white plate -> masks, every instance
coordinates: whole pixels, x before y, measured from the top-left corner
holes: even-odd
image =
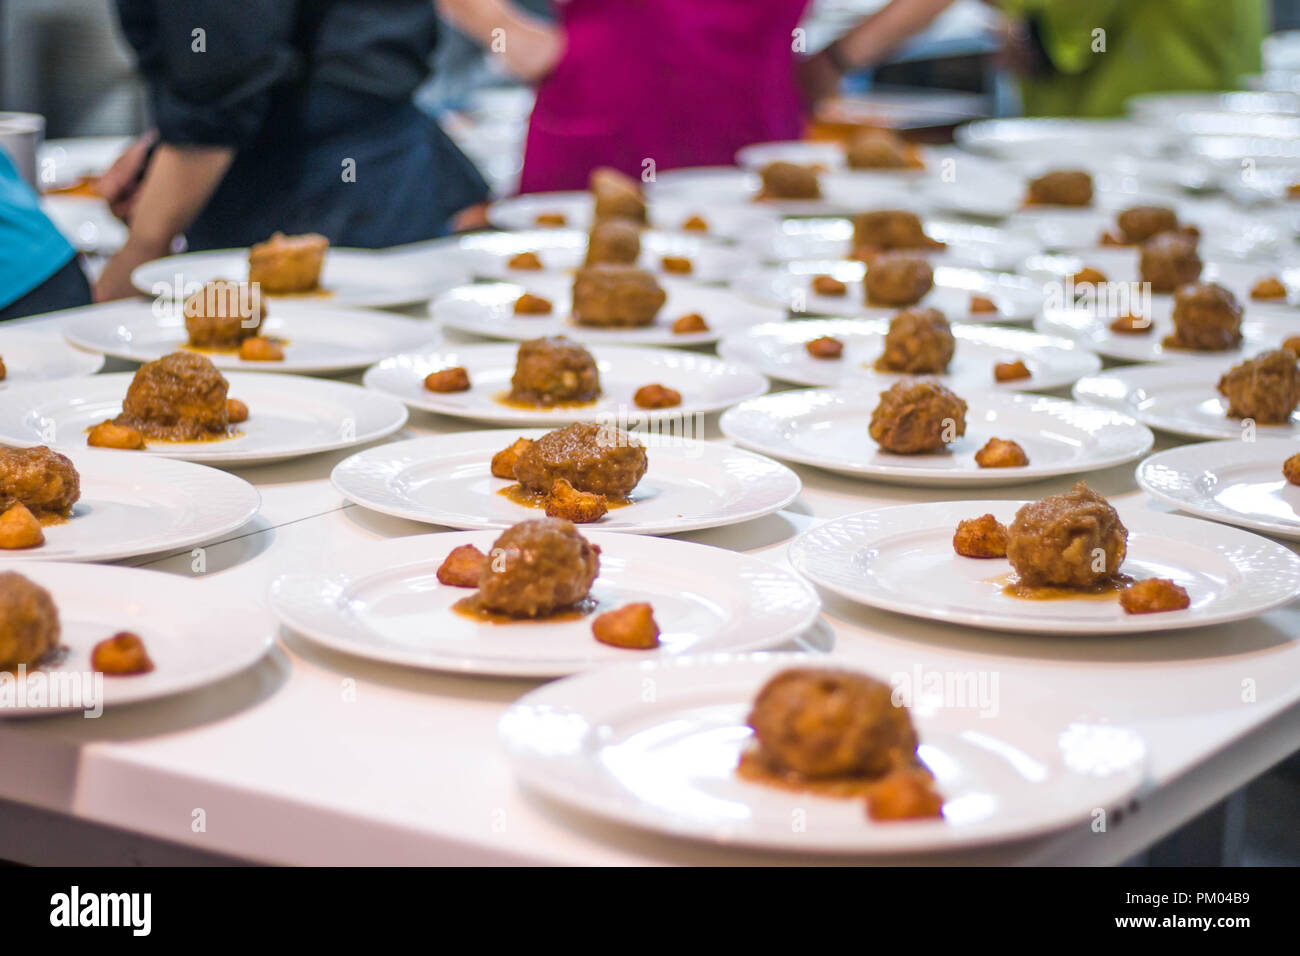
[[[466,282],[469,276],[462,266],[450,257],[445,261],[433,262],[423,259],[417,266],[388,258],[382,251],[331,247],[325,257],[319,292],[282,296],[266,296],[270,302],[295,299],[347,306],[395,306],[425,301],[448,289]],[[185,298],[210,281],[220,278],[243,282],[248,278],[248,249],[230,249],[170,256],[148,262],[136,268],[131,275],[132,284],[144,294],[167,299]]]
[[[4,565],[4,570],[18,572],[50,592],[59,611],[62,643],[67,649],[57,663],[27,673],[26,706],[0,702],[0,717],[40,716],[63,711],[93,710],[97,701],[107,708],[176,694],[220,681],[254,664],[272,647],[275,623],[257,599],[232,591],[221,596],[219,613],[196,613],[196,609],[213,609],[213,595],[206,581],[153,571],[94,564],[18,562]],[[139,635],[156,669],[144,675],[102,677],[102,694],[95,690],[90,657],[94,645],[124,629]],[[61,685],[71,695],[48,707],[29,702],[41,687],[48,693]],[[20,701],[16,687],[10,690]]]
[[[1300,556],[1266,538],[1202,520],[1119,507],[1120,518],[1129,532],[1127,556],[1121,570],[1136,578],[1168,577],[1187,590],[1191,603],[1186,610],[1128,615],[1115,599],[1024,600],[1002,594],[1003,583],[1012,572],[1008,560],[969,558],[954,553],[952,534],[961,521],[988,513],[1007,526],[1025,501],[990,500],[928,503],[879,509],[846,516],[804,532],[790,544],[790,559],[795,568],[821,586],[852,601],[924,619],[1013,632],[1101,635],[1158,631],[1217,624],[1248,618],[1291,602],[1300,592]]]
[[[52,328],[17,327],[0,329],[0,356],[6,368],[6,375],[0,382],[0,390],[37,382],[88,376],[97,372],[104,364],[103,356],[70,346],[58,331]]]
[[[983,171],[948,182],[927,180],[922,200],[936,210],[964,215],[995,219],[1014,217],[1020,222],[1031,222],[1042,217],[1091,217],[1098,211],[1107,212],[1112,220],[1115,212],[1136,205],[1167,204],[1177,193],[1155,184],[1124,176],[1105,178],[1094,175],[1094,191],[1091,205],[1083,207],[1042,204],[1028,207],[1025,202],[1031,176],[1013,167],[993,173]]]
[[[682,280],[660,280],[668,299],[651,324],[643,327],[609,328],[579,325],[570,319],[573,280],[568,277],[537,275],[511,283],[482,283],[458,287],[432,301],[429,313],[447,327],[484,336],[522,341],[544,336],[561,335],[592,345],[695,345],[713,343],[726,334],[759,323],[784,319],[783,310],[756,305],[725,289],[713,288]],[[551,314],[515,316],[513,308],[516,299],[527,290],[552,302]],[[678,334],[671,331],[672,322],[688,313],[700,313],[710,328],[702,333]]]
[[[957,145],[981,154],[1014,161],[1069,162],[1088,155],[1113,153],[1146,156],[1157,156],[1171,153],[1177,147],[1177,137],[1168,132],[1128,120],[1095,119],[1065,118],[1026,118],[983,120],[956,127],[954,134]]]
[[[203,352],[218,368],[244,371],[308,373],[339,372],[363,367],[400,352],[437,346],[442,335],[432,322],[375,311],[341,308],[324,301],[317,303],[302,301],[277,301],[269,308],[260,333],[285,340],[283,361],[243,361],[236,352]],[[188,338],[179,305],[131,301],[118,306],[113,316],[97,312],[63,326],[68,340],[81,347],[131,361],[148,362],[185,347]]]
[[[1185,91],[1179,92],[1145,94],[1129,98],[1125,104],[1125,111],[1137,121],[1159,126],[1178,128],[1178,120],[1183,114],[1205,112],[1223,112],[1247,114],[1300,114],[1300,96],[1290,92],[1263,92],[1253,91],[1213,92]]]
[[[499,430],[460,433],[386,444],[357,454],[337,464],[330,477],[336,489],[353,501],[382,513],[460,529],[506,528],[518,522],[543,516],[541,511],[515,503],[498,493],[515,482],[491,476],[490,457],[520,437],[535,439],[547,433],[542,429],[525,431]],[[737,523],[766,515],[785,507],[798,496],[801,484],[794,472],[770,459],[726,445],[653,434],[636,436],[647,445],[648,470],[632,494],[633,503],[612,510],[597,523],[582,526],[592,530],[646,534],[670,534]]]
[[[1282,476],[1282,463],[1300,451],[1300,444],[1291,439],[1262,439],[1250,442],[1235,439],[1176,447],[1151,456],[1139,465],[1136,476],[1141,487],[1153,496],[1184,511],[1197,516],[1292,539],[1300,539],[1300,487],[1290,483]]]
[[[939,250],[915,250],[934,264],[972,269],[1013,271],[1039,248],[1038,243],[1029,237],[987,225],[940,220],[929,220],[924,223],[926,232],[932,238],[947,243],[947,248]],[[852,250],[853,223],[845,218],[783,219],[746,238],[744,244],[756,258],[771,262],[806,260],[847,259]]]
[[[1264,260],[1275,256],[1288,244],[1283,230],[1276,224],[1256,215],[1250,215],[1237,208],[1227,208],[1220,202],[1173,202],[1166,198],[1155,200],[1155,204],[1175,208],[1181,221],[1198,227],[1201,232],[1199,243],[1201,257],[1211,260]],[[1072,251],[1076,254],[1090,256],[1099,251],[1104,255],[1127,252],[1134,256],[1132,269],[1136,271],[1136,250],[1099,245],[1103,233],[1116,230],[1118,210],[1076,210],[1057,212],[1044,208],[1021,222],[1031,229],[1042,247],[1050,251]]]
[[[883,182],[912,180],[927,175],[937,159],[957,154],[953,147],[920,147],[921,158],[926,167],[890,169],[852,169],[847,165],[846,148],[844,143],[825,141],[796,140],[758,143],[743,147],[736,153],[736,164],[743,169],[756,172],[772,162],[786,162],[804,166],[817,166],[829,172],[848,172],[879,177]]]
[[[736,652],[771,647],[799,635],[816,620],[821,605],[812,588],[793,574],[759,559],[691,542],[640,535],[583,532],[584,537],[601,548],[601,570],[592,590],[601,612],[634,602],[650,602],[661,631],[661,647],[652,651],[634,651],[597,643],[591,632],[592,615],[575,620],[480,623],[452,611],[451,606],[474,591],[439,584],[434,573],[451,549],[469,543],[488,554],[500,532],[484,530],[423,535],[379,541],[351,550],[344,568],[281,575],[272,585],[270,604],[285,625],[333,649],[376,660],[423,668],[498,675],[558,676],[636,658],[661,659],[692,653]]]
[[[697,203],[656,200],[648,209],[649,226],[662,231],[679,231],[688,219],[698,215],[706,219],[708,231],[688,234],[728,239],[739,239],[766,225],[779,213],[773,209],[726,206],[710,201]],[[593,218],[593,199],[588,191],[525,194],[500,200],[488,206],[487,217],[492,226],[506,230],[522,230],[536,228],[538,215],[559,213],[565,217],[565,227],[585,232],[590,229]]]
[[[736,293],[768,306],[777,306],[799,314],[854,317],[877,317],[890,316],[900,311],[899,307],[867,305],[862,281],[867,267],[861,262],[824,260],[801,260],[745,272],[732,281],[731,287]],[[1042,309],[1043,297],[1038,284],[1013,275],[939,266],[934,269],[934,286],[914,307],[940,309],[950,321],[980,323],[1029,321]],[[848,285],[844,296],[828,296],[814,293],[811,288],[812,278],[818,275],[829,275]],[[997,312],[975,313],[970,312],[970,298],[976,294],[990,298],[997,308]]]
[[[655,205],[662,203],[711,209],[716,207],[765,208],[778,215],[795,216],[827,216],[851,214],[873,208],[919,208],[925,205],[919,185],[874,173],[847,171],[821,173],[818,178],[823,198],[815,200],[755,200],[761,184],[757,173],[729,167],[698,167],[672,170],[659,173],[655,182],[647,185],[646,191],[650,202]]]
[[[626,665],[549,684],[522,697],[501,718],[500,735],[513,771],[526,785],[586,813],[638,828],[725,845],[824,854],[860,854],[934,851],[1022,838],[1089,822],[1098,809],[1125,806],[1142,782],[1146,755],[1142,739],[1124,728],[1078,721],[1074,704],[1044,695],[1002,695],[1005,705],[996,719],[983,718],[974,708],[945,707],[932,697],[915,701],[910,712],[921,742],[917,752],[933,773],[944,800],[944,820],[872,822],[861,799],[840,800],[778,789],[738,779],[734,768],[753,735],[745,721],[760,687],[778,671],[791,667],[845,667],[871,674],[873,661],[851,656],[757,654]],[[651,701],[641,691],[648,685],[655,689]]]
[[[901,455],[883,452],[868,434],[868,424],[882,392],[895,380],[879,376],[874,386],[864,383],[852,389],[806,389],[771,394],[731,408],[720,420],[721,431],[738,444],[773,457],[885,482],[924,486],[985,486],[1018,484],[1052,476],[1100,470],[1142,457],[1153,444],[1152,432],[1129,417],[1050,397],[987,391],[961,394],[968,404],[965,435],[937,454]],[[1030,464],[1019,468],[979,468],[973,456],[992,436],[1015,441],[1026,451]]]
[[[513,407],[500,401],[510,390],[519,346],[511,344],[482,344],[430,353],[395,356],[366,371],[364,386],[395,398],[411,407],[467,419],[518,425],[560,425],[576,421],[601,420],[626,427],[668,419],[682,419],[720,410],[768,391],[768,381],[749,367],[726,363],[713,357],[685,351],[601,345],[594,350],[603,390],[602,396],[588,405],[548,408]],[[437,393],[424,388],[423,381],[430,372],[460,366],[467,368],[472,388],[465,392]],[[641,386],[661,383],[682,393],[681,405],[662,409],[637,408],[632,397]]]
[[[106,561],[165,551],[177,551],[215,539],[238,529],[257,514],[261,496],[249,482],[225,472],[185,462],[144,455],[135,461],[105,449],[66,449],[80,476],[81,496],[68,520],[44,527],[45,543],[35,549],[0,550],[0,567],[14,561]]]
[[[38,149],[38,166],[41,171],[41,185],[44,189],[69,187],[74,185],[83,178],[98,176],[105,172],[127,148],[133,139],[125,136],[89,136],[51,139],[45,140]]]
[[[238,435],[221,441],[165,442],[149,439],[146,452],[124,451],[113,454],[138,456],[144,453],[211,464],[249,463],[284,459],[355,446],[389,435],[403,426],[408,412],[400,402],[353,385],[298,376],[228,372],[229,396],[244,401],[250,409],[250,419],[237,426]],[[30,385],[11,391],[0,408],[0,441],[19,446],[47,444],[60,449],[86,449],[86,429],[118,415],[133,373],[115,373],[71,383]]]
[[[508,259],[522,252],[536,252],[546,273],[571,273],[584,265],[588,242],[587,233],[569,229],[542,228],[514,232],[470,234],[458,242],[465,264],[476,277],[492,280],[523,281],[538,274],[538,270],[521,270],[509,267]],[[732,245],[688,233],[648,230],[642,233],[639,266],[658,275],[709,283],[724,282],[741,269],[754,263],[753,255]],[[666,273],[661,266],[663,256],[687,257],[692,261],[693,269],[690,274]]]
[[[1155,429],[1198,439],[1287,438],[1300,441],[1300,413],[1293,413],[1290,424],[1276,425],[1249,424],[1226,415],[1227,403],[1216,387],[1221,374],[1243,357],[1226,358],[1221,367],[1205,363],[1132,367],[1112,370],[1080,380],[1073,388],[1074,398],[1091,404],[1120,411]]]
[[[48,194],[41,197],[40,204],[42,210],[64,237],[80,252],[93,255],[108,256],[123,248],[129,233],[128,227],[113,215],[105,201],[97,197],[80,195]]]
[[[717,352],[727,360],[752,366],[772,378],[809,386],[845,386],[907,376],[897,373],[878,373],[871,367],[881,354],[889,321],[882,319],[824,319],[776,323],[757,326],[720,341]],[[1064,340],[1021,329],[959,324],[951,329],[958,343],[947,373],[932,376],[960,394],[963,390],[1040,391],[1066,386],[1101,369],[1097,356]],[[804,344],[820,336],[830,336],[844,342],[844,355],[836,360],[817,359],[808,354]],[[1017,359],[1024,361],[1032,376],[1027,379],[998,383],[993,380],[993,365]]]

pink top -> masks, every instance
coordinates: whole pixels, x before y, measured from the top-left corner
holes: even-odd
[[[556,4],[566,33],[567,53],[539,90],[528,133],[520,192],[585,189],[590,170],[603,164],[639,176],[646,158],[653,159],[657,169],[702,165],[731,165],[737,148],[755,142],[797,138],[803,131],[803,117],[795,76],[794,31],[809,0],[570,0]]]

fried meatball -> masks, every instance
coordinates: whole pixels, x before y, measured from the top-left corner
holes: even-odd
[[[660,630],[654,618],[651,604],[638,601],[600,615],[592,623],[593,635],[597,641],[612,646],[630,649],[653,649],[660,645]]]
[[[194,347],[221,350],[235,349],[246,339],[256,336],[266,316],[266,311],[258,288],[222,279],[218,279],[208,283],[184,302],[183,309],[189,345]]]
[[[94,447],[112,448],[122,450],[143,450],[146,446],[144,435],[138,429],[118,425],[111,421],[106,420],[88,429],[87,445]]]
[[[1186,284],[1196,282],[1200,275],[1202,266],[1195,241],[1183,234],[1175,232],[1165,232],[1157,235],[1143,243],[1140,248],[1139,273],[1141,281],[1150,284],[1153,292],[1169,293]]]
[[[1163,339],[1163,345],[1168,348],[1211,351],[1222,351],[1234,349],[1242,343],[1242,308],[1231,291],[1216,283],[1193,283],[1179,288],[1175,295],[1172,316],[1174,332]]]
[[[1268,300],[1285,299],[1287,295],[1287,288],[1283,282],[1275,276],[1269,276],[1256,281],[1250,291],[1250,298],[1257,300]]]
[[[514,476],[526,490],[536,493],[549,493],[554,482],[561,477],[568,480],[573,487],[581,491],[620,497],[629,494],[645,474],[647,463],[645,447],[625,432],[612,426],[581,422],[553,431],[532,442],[520,455],[515,465]]]
[[[993,371],[994,381],[999,382],[1020,381],[1031,377],[1031,373],[1023,360],[1018,359],[1010,362],[995,363]]]
[[[288,236],[276,231],[269,240],[252,246],[249,255],[249,282],[259,284],[262,292],[270,294],[286,294],[308,292],[318,288],[324,260],[329,244],[327,237],[316,234]]]
[[[553,305],[547,298],[526,292],[517,298],[513,305],[513,313],[520,315],[537,315],[550,314],[553,310]]]
[[[1190,598],[1185,589],[1168,579],[1152,578],[1137,582],[1122,591],[1119,596],[1119,602],[1123,610],[1129,614],[1144,614],[1186,609],[1190,606]]]
[[[674,321],[671,327],[673,334],[701,334],[711,330],[704,318],[698,313],[687,313]]]
[[[0,572],[0,668],[13,668],[20,664],[29,665],[35,662],[59,646],[61,629],[58,611],[53,599],[47,590],[16,572]]]
[[[0,550],[15,550],[36,547],[44,543],[45,539],[41,523],[26,506],[19,502],[15,502],[0,514]]]
[[[905,307],[916,303],[933,288],[933,271],[930,265],[924,258],[904,253],[893,253],[877,256],[868,268],[865,279],[866,300],[867,304]]]
[[[119,632],[95,645],[91,654],[92,669],[97,672],[112,676],[128,676],[148,673],[154,670],[154,664],[148,654],[142,639],[133,632]]]
[[[842,341],[830,336],[822,336],[805,342],[805,348],[809,355],[817,359],[829,360],[842,358],[844,345]]]
[[[758,198],[762,199],[791,200],[814,200],[822,198],[817,171],[810,167],[782,161],[776,161],[766,165],[759,170],[761,186]]]
[[[975,453],[974,459],[979,468],[987,468],[1023,467],[1029,465],[1029,459],[1021,446],[1015,442],[994,437]]]
[[[679,406],[682,402],[681,392],[658,383],[641,386],[634,394],[633,400],[637,407],[647,409],[659,409]]]
[[[640,256],[641,248],[641,225],[633,220],[615,218],[597,220],[593,225],[589,235],[585,264],[589,266],[603,263],[616,264],[635,264]]]
[[[423,387],[427,390],[437,393],[452,393],[470,390],[471,384],[467,369],[461,366],[438,370],[430,373],[423,379]]]
[[[1002,558],[1006,556],[1008,530],[991,514],[985,514],[978,518],[965,520],[959,523],[953,537],[953,546],[956,553],[962,556],[974,558]]]
[[[884,341],[884,353],[875,361],[875,368],[880,371],[915,373],[940,373],[945,372],[955,352],[955,340],[946,317],[936,308],[900,310],[891,320]]]
[[[524,251],[511,256],[507,261],[507,267],[514,270],[535,271],[542,270],[544,266],[538,254],[533,251]]]
[[[1086,206],[1092,204],[1093,194],[1093,182],[1089,172],[1078,170],[1061,170],[1049,172],[1028,182],[1027,202],[1034,205]]]
[[[1300,453],[1290,457],[1284,461],[1282,470],[1284,478],[1291,484],[1296,485],[1300,485]]]
[[[589,186],[594,199],[593,215],[596,220],[621,218],[640,223],[647,222],[647,213],[640,183],[635,179],[609,167],[598,167],[590,173]]]
[[[572,313],[574,320],[583,325],[617,327],[650,325],[668,297],[652,273],[634,266],[620,265],[600,265],[579,269],[574,277]]]
[[[526,341],[519,346],[509,396],[509,401],[539,406],[592,401],[601,395],[601,384],[598,368],[590,352],[581,345],[563,336],[552,336]]]
[[[921,219],[909,210],[872,210],[855,216],[853,220],[854,229],[852,245],[855,250],[869,250],[875,252],[886,252],[898,250],[918,250],[943,248],[945,244],[933,239],[926,234]]]
[[[586,598],[599,572],[599,548],[586,541],[571,522],[550,518],[522,522],[509,528],[496,539],[484,564],[479,581],[478,601],[485,609],[517,617],[539,617],[571,606]]]
[[[802,667],[780,671],[760,689],[748,718],[761,758],[775,770],[795,773],[809,779],[836,777],[879,777],[914,760],[918,739],[906,707],[894,706],[890,685],[865,675],[837,669]]]
[[[814,294],[826,296],[844,296],[847,292],[847,284],[829,275],[822,274],[813,276],[810,282],[810,288]]]
[[[900,454],[916,454],[936,452],[965,433],[966,402],[934,380],[900,380],[881,395],[881,400],[873,412],[869,426],[869,435],[885,451]]]
[[[1022,583],[1031,586],[1052,586],[1086,588],[1108,580],[1117,574],[1126,556],[1128,534],[1115,509],[1081,480],[1068,492],[1029,503],[1020,508],[1008,530],[1007,557]]]
[[[1288,350],[1282,349],[1263,353],[1232,368],[1219,379],[1217,389],[1228,401],[1227,415],[1232,418],[1251,419],[1260,424],[1283,424],[1289,422],[1300,401],[1300,372],[1296,355]]]
[[[578,491],[564,478],[558,478],[553,483],[550,491],[543,500],[543,509],[548,517],[563,519],[578,524],[590,523],[600,520],[608,511],[608,502],[604,495]]]
[[[1118,214],[1117,224],[1123,238],[1127,244],[1139,244],[1159,234],[1176,230],[1179,226],[1176,212],[1172,208],[1153,205],[1142,205],[1124,209]]]
[[[21,503],[35,514],[67,515],[80,497],[80,481],[78,472],[69,458],[43,445],[29,448],[0,448],[0,510],[6,510],[15,503]]]
[[[491,474],[497,477],[511,479],[515,478],[514,469],[520,455],[532,444],[532,440],[520,437],[507,448],[495,454],[491,460],[490,466]]]
[[[208,358],[189,352],[175,352],[139,367],[127,391],[121,413],[113,422],[134,429],[151,438],[182,441],[206,438],[225,432],[230,421],[226,402],[228,383]]]
[[[454,548],[439,567],[436,573],[437,580],[441,583],[453,587],[476,588],[482,575],[486,557],[478,548],[470,544],[466,544]]]
[[[850,138],[845,147],[845,157],[847,166],[852,169],[870,170],[875,169],[899,169],[918,168],[920,164],[911,148],[901,137],[889,130],[881,129],[863,130]]]
[[[935,790],[933,777],[923,765],[896,769],[881,780],[870,785],[864,793],[867,815],[873,821],[890,821],[894,820],[942,818],[943,797]]]

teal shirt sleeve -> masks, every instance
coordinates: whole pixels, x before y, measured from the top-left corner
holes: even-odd
[[[0,307],[6,306],[26,295],[53,275],[74,257],[75,251],[40,208],[38,195],[22,178],[7,155],[0,149]]]

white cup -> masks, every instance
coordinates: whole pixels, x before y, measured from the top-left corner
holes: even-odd
[[[40,114],[12,112],[0,112],[0,146],[11,159],[20,175],[39,193],[37,158],[44,137],[45,119]]]

